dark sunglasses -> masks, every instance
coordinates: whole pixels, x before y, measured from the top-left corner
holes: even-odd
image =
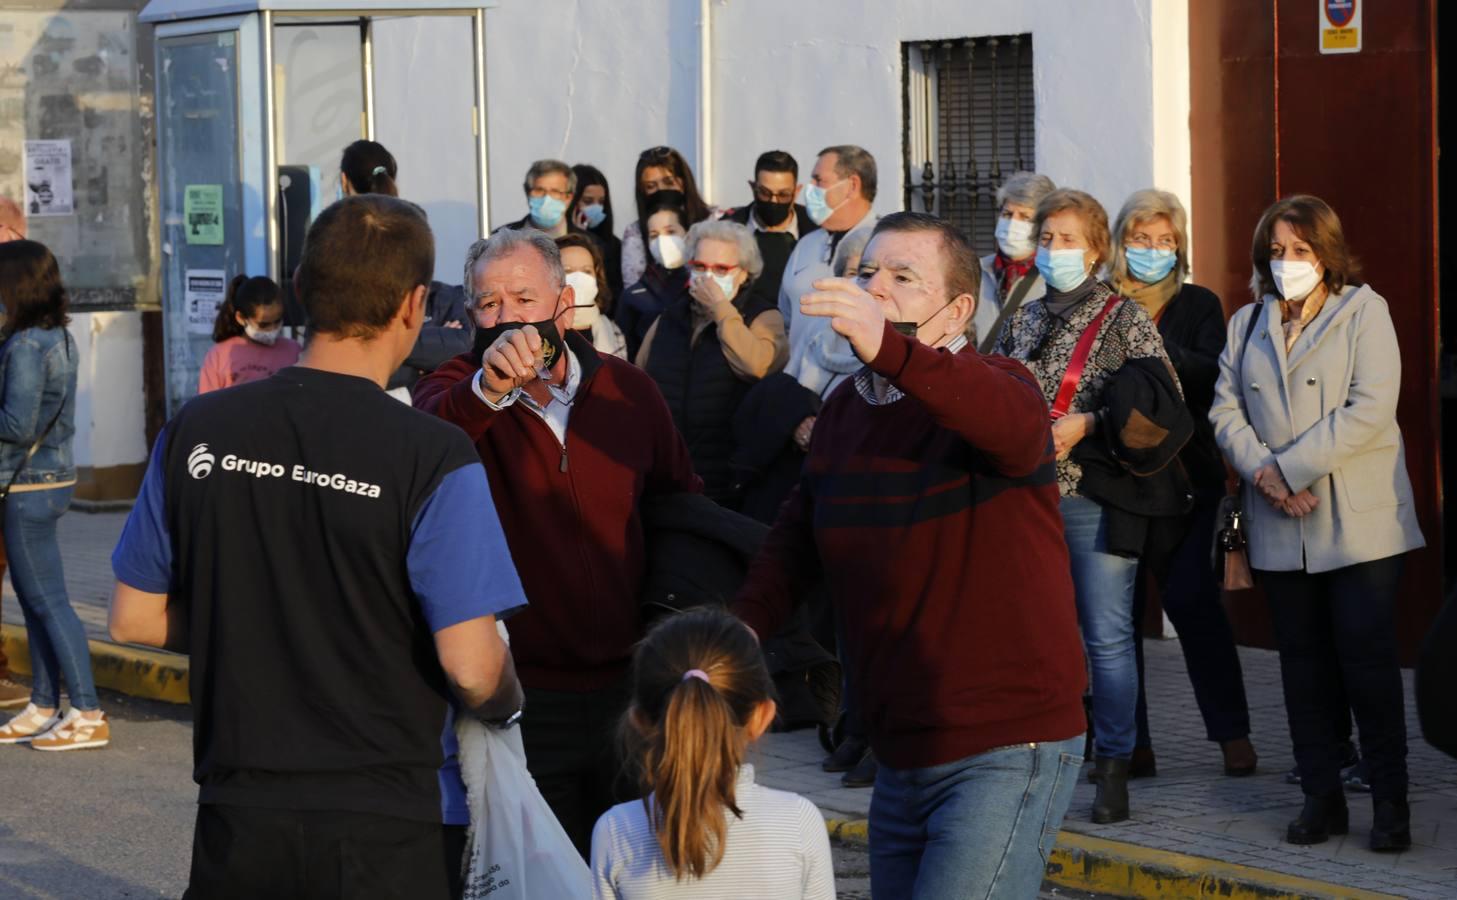
[[[664,145],[644,150],[640,155],[640,159],[657,159],[670,158],[673,154],[673,150],[669,147]]]

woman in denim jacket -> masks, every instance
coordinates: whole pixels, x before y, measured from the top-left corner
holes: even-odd
[[[78,352],[66,329],[67,298],[54,256],[40,243],[24,240],[0,244],[0,297],[7,315],[0,345],[0,490],[10,485],[4,504],[4,542],[29,636],[33,673],[31,704],[0,728],[0,744],[28,744],[37,749],[57,751],[101,747],[109,743],[109,727],[99,707],[85,631],[66,594],[56,523],[71,502],[77,475],[72,455]],[[63,680],[72,706],[63,718],[59,711],[59,691]]]

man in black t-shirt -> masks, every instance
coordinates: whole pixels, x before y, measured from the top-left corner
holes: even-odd
[[[495,618],[525,604],[477,454],[462,431],[390,399],[382,387],[417,342],[434,256],[433,239],[422,214],[410,204],[379,194],[342,199],[322,213],[310,229],[297,276],[310,323],[308,345],[299,363],[266,380],[198,397],[183,408],[158,437],[141,492],[112,560],[118,582],[110,613],[113,639],[190,650],[196,780],[200,789],[189,896],[449,897],[458,891],[466,803],[455,759],[454,716],[469,714],[508,728],[520,711],[521,692],[509,651],[497,633]]]

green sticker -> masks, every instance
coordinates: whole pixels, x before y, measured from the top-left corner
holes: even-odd
[[[184,219],[187,243],[199,245],[222,245],[224,240],[222,185],[213,184],[186,185],[184,197]]]

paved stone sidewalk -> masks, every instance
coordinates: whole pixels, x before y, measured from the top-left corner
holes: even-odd
[[[1247,778],[1225,778],[1218,746],[1207,742],[1177,641],[1150,640],[1146,644],[1149,704],[1159,775],[1131,782],[1132,820],[1105,827],[1089,822],[1094,786],[1081,781],[1064,827],[1083,834],[1310,878],[1350,887],[1431,900],[1457,897],[1457,764],[1421,741],[1407,672],[1413,849],[1403,854],[1377,854],[1365,849],[1372,815],[1369,795],[1350,793],[1351,834],[1323,845],[1301,848],[1283,842],[1284,827],[1301,806],[1300,788],[1284,784],[1284,772],[1293,765],[1275,652],[1245,648],[1240,649],[1250,701],[1254,743],[1261,759],[1257,774]],[[864,818],[868,813],[871,790],[848,790],[818,768],[823,754],[812,731],[768,735],[756,751],[761,783],[806,794],[831,818]]]
[[[1283,843],[1284,826],[1300,807],[1299,790],[1282,782],[1292,762],[1275,653],[1245,648],[1241,651],[1260,769],[1254,777],[1237,779],[1222,776],[1219,749],[1206,741],[1177,641],[1150,640],[1146,643],[1149,703],[1160,775],[1132,783],[1133,820],[1103,827],[1089,823],[1093,788],[1081,781],[1064,827],[1083,834],[1282,872],[1358,888],[1418,898],[1457,898],[1457,765],[1422,742],[1411,701],[1410,674],[1407,686],[1414,849],[1398,855],[1373,854],[1365,848],[1372,812],[1368,795],[1350,794],[1352,834],[1314,847],[1301,848]],[[125,513],[73,514],[63,516],[59,527],[70,596],[91,637],[105,640],[106,605],[112,586],[109,558],[125,519]],[[867,816],[871,791],[843,789],[836,778],[819,770],[822,752],[812,731],[768,736],[754,751],[762,783],[806,794],[831,818],[859,819]],[[9,627],[19,626],[21,616],[7,577],[4,587],[3,619]]]

